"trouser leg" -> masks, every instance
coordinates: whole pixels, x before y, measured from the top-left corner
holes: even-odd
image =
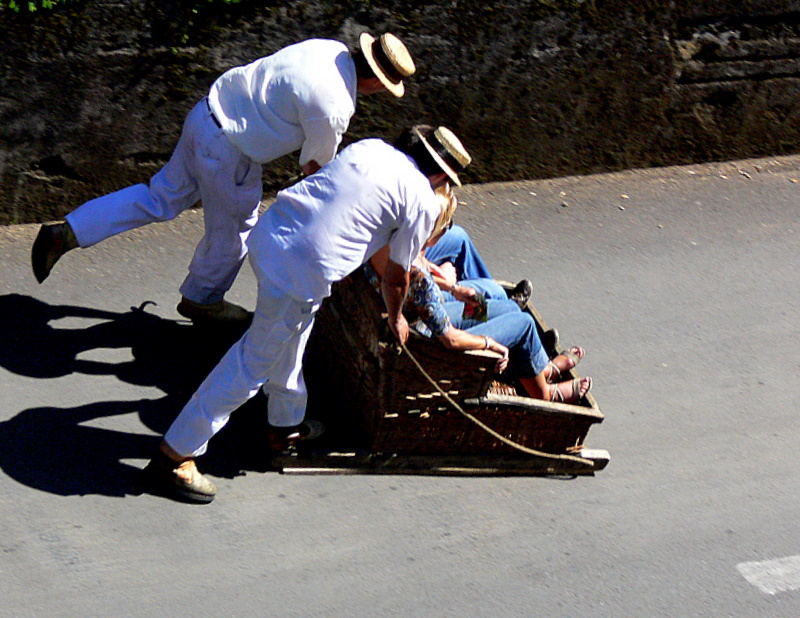
[[[198,126],[198,104],[187,117],[180,137],[172,156],[165,166],[150,179],[149,185],[138,184],[87,202],[65,217],[74,232],[80,247],[88,247],[117,234],[154,222],[170,220],[197,202],[200,196],[199,189],[194,172],[193,160]]]
[[[271,424],[278,426],[291,426],[301,423],[305,413],[306,393],[302,375],[302,357],[318,304],[293,300],[259,278],[259,298],[252,324],[246,333],[226,354],[197,390],[165,435],[165,441],[181,456],[200,456],[206,451],[208,440],[226,425],[232,412],[255,395],[260,387],[266,383],[269,396],[269,419]]]
[[[444,305],[445,310],[453,326],[459,329],[466,330],[472,327],[487,323],[470,318],[463,318],[464,303],[460,301],[446,301]],[[515,302],[506,299],[489,299],[487,306],[487,320],[490,322],[506,314],[522,314]]]
[[[514,301],[506,300],[491,300],[488,305],[488,320],[484,322],[462,318],[460,312],[463,303],[446,303],[445,308],[454,326],[475,335],[488,336],[509,348],[509,374],[519,377],[532,377],[539,374],[545,367],[549,359],[540,339],[534,319],[528,314],[521,311]]]
[[[483,278],[481,279],[459,280],[458,285],[474,289],[479,292],[483,293],[487,299],[508,300],[508,295],[504,288],[493,279]],[[455,297],[447,291],[441,291],[446,301],[450,301],[455,300]]]
[[[434,246],[426,249],[425,255],[427,259],[436,264],[441,264],[445,262],[450,262],[455,266],[459,279],[472,279],[491,278],[488,268],[483,261],[467,232],[460,226],[454,224],[437,242]]]
[[[80,247],[86,248],[115,235],[150,223],[168,218],[165,212],[158,212],[158,203],[153,197],[147,184],[138,184],[87,202],[65,217],[73,231]]]
[[[290,308],[284,313],[284,322],[287,329],[287,343],[280,352],[280,361],[275,363],[268,379],[262,387],[268,398],[268,419],[271,426],[278,427],[291,427],[299,424],[304,420],[307,403],[307,393],[303,373],[303,356],[313,327],[315,315],[320,306],[320,301],[313,300],[305,301],[291,300]],[[270,289],[271,285],[264,270],[265,264],[254,258],[251,263],[261,288]],[[259,293],[258,307],[273,302],[269,296]]]
[[[204,125],[209,130],[198,143],[196,160],[199,189],[204,211],[204,235],[197,247],[189,267],[189,273],[181,287],[182,295],[192,301],[202,304],[209,304],[222,300],[235,279],[247,254],[246,241],[250,231],[257,221],[259,207],[263,190],[261,165],[251,160],[236,149],[209,117]],[[210,114],[206,106],[205,113]]]

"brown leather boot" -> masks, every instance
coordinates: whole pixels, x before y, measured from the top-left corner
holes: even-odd
[[[49,275],[55,264],[63,254],[78,246],[78,242],[70,225],[66,221],[61,223],[47,224],[42,225],[32,247],[31,260],[34,275],[38,282],[42,283]]]

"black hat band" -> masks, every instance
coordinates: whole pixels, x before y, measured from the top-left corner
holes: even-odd
[[[445,147],[434,134],[431,146],[433,149],[451,169],[458,173],[464,170],[465,166],[460,163]]]
[[[397,69],[384,50],[380,38],[373,40],[372,47],[373,58],[383,71],[385,75],[391,82],[396,84],[402,82],[403,76]]]

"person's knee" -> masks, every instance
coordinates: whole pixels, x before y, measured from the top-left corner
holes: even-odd
[[[460,244],[466,244],[471,242],[468,234],[466,230],[462,227],[458,225],[454,225],[446,232],[448,239],[452,242],[456,242]]]
[[[538,331],[534,320],[530,314],[521,311],[508,314],[514,321],[520,331],[524,333],[525,337],[538,344],[539,340]]]
[[[426,257],[434,263],[439,264],[447,261],[456,262],[463,259],[467,252],[470,242],[469,236],[465,230],[458,226],[453,226],[430,248],[426,252]]]

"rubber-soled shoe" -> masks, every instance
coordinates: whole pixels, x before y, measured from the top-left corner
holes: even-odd
[[[252,320],[252,313],[239,306],[224,300],[209,304],[200,304],[183,297],[177,307],[178,313],[196,324],[203,325],[211,325],[216,324],[227,325],[242,324]]]
[[[290,427],[271,427],[268,436],[269,447],[272,451],[281,452],[287,451],[298,443],[296,442],[316,439],[324,433],[325,428],[323,423],[312,419],[306,419],[302,424]]]
[[[77,246],[77,242],[71,228],[67,222],[42,225],[32,247],[31,258],[33,273],[38,282],[42,283],[49,275],[55,264],[63,254]]]
[[[213,500],[217,492],[216,486],[197,470],[194,460],[190,459],[180,463],[176,462],[159,450],[143,471],[146,480],[158,491],[170,497],[182,499],[198,503],[208,503]]]
[[[533,286],[530,280],[524,279],[519,281],[513,289],[508,292],[508,298],[516,302],[522,309],[526,306],[533,292]]]

